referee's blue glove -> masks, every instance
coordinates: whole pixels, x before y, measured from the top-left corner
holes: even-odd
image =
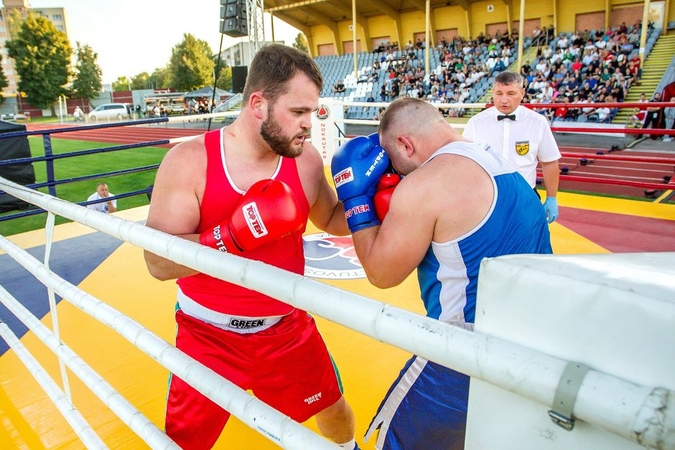
[[[558,206],[556,197],[547,197],[543,205],[546,215],[548,223],[554,222],[557,218],[559,214],[558,210]]]

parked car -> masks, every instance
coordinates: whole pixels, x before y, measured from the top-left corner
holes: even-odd
[[[111,103],[100,105],[90,112],[88,116],[89,121],[95,122],[100,121],[123,120],[129,120],[130,116],[130,113],[128,105],[121,103]]]

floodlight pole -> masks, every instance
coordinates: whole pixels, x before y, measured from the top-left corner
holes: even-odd
[[[249,43],[251,55],[251,60],[265,42],[264,25],[264,0],[247,0],[247,11],[249,30]]]

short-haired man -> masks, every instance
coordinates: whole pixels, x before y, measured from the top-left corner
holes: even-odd
[[[242,111],[231,125],[179,144],[168,152],[158,170],[147,221],[147,226],[217,249],[269,264],[299,274],[304,274],[303,233],[309,219],[320,229],[336,235],[346,235],[348,231],[340,202],[325,177],[320,153],[307,141],[311,127],[311,116],[317,109],[323,79],[317,64],[305,53],[284,45],[270,44],[259,49],[251,64],[244,89]],[[177,327],[176,347],[243,389],[250,389],[261,400],[300,423],[314,416],[321,433],[347,450],[355,450],[353,413],[343,396],[338,372],[312,317],[304,311],[265,295],[203,274],[146,251],[146,263],[151,274],[161,280],[178,278]],[[229,417],[228,413],[178,377],[171,376],[166,415],[166,433],[184,449],[210,449],[217,440]]]
[[[558,160],[562,157],[547,120],[541,115],[521,105],[525,92],[521,75],[513,72],[502,72],[495,79],[493,89],[493,106],[477,114],[469,120],[463,133],[465,137],[474,142],[486,142],[498,153],[515,165],[532,188],[536,189],[536,165],[541,164],[546,194],[544,205],[549,223],[555,221],[558,216],[557,192],[559,185],[559,173]]]
[[[494,152],[486,143],[471,143],[448,124],[436,107],[420,99],[400,98],[389,105],[379,125],[379,144],[376,137],[356,137],[337,150],[332,162],[333,178],[347,214],[356,252],[370,282],[381,288],[397,286],[416,270],[427,317],[472,330],[475,315],[479,265],[483,258],[512,254],[551,254],[550,236],[544,210],[537,196],[513,166]],[[470,377],[419,356],[412,356],[382,402],[366,436],[380,429],[376,445],[378,450],[463,450]],[[403,178],[396,186],[396,175],[379,177],[389,162]]]
[[[100,202],[87,205],[88,208],[101,212],[108,213],[112,213],[117,211],[117,203],[115,199],[114,199],[103,202]],[[114,195],[109,192],[108,184],[101,182],[97,186],[96,191],[88,197],[87,202],[91,201],[100,200],[110,197],[114,197]]]

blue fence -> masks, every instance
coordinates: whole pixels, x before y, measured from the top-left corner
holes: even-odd
[[[33,183],[25,186],[34,189],[47,188],[50,195],[57,197],[56,187],[63,184],[72,183],[98,178],[116,176],[158,169],[159,164],[155,164],[120,170],[96,173],[82,176],[60,179],[55,178],[54,161],[61,159],[71,158],[101,153],[106,153],[162,145],[170,143],[170,139],[165,139],[76,151],[54,155],[51,140],[52,136],[61,133],[108,128],[116,128],[133,125],[144,125],[166,123],[169,119],[165,117],[163,118],[143,119],[124,122],[28,131],[16,131],[0,134],[0,140],[19,137],[42,135],[44,148],[44,156],[36,157],[8,159],[0,161],[0,167],[22,164],[46,163],[46,181]],[[79,202],[76,203],[85,206],[140,195],[150,195],[153,187],[149,186],[143,189],[125,192],[103,199]],[[0,222],[45,213],[43,209],[38,208],[0,216]],[[5,193],[0,190],[0,195]]]

